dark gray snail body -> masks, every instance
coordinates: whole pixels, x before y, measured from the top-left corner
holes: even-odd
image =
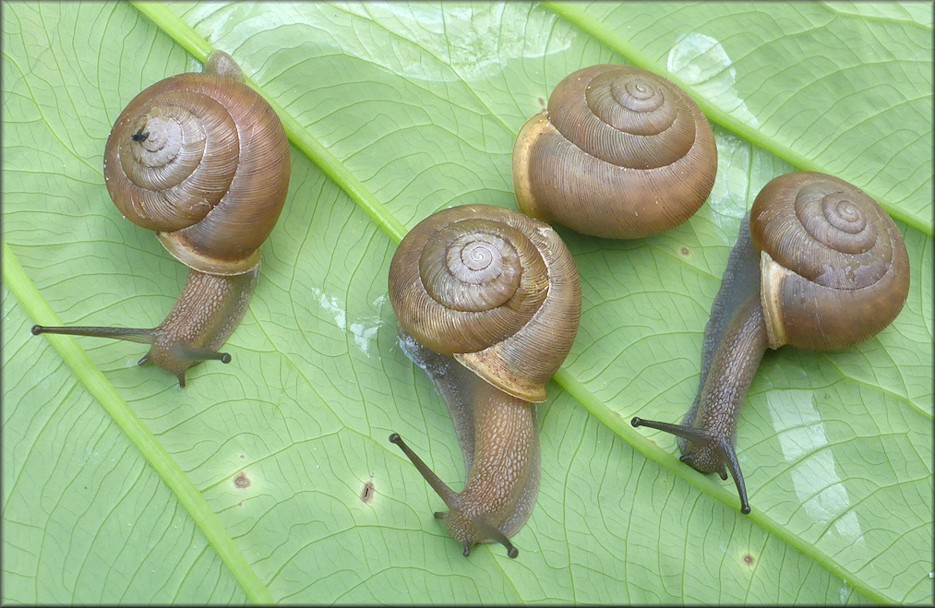
[[[534,404],[546,399],[545,386],[566,356],[575,338],[580,314],[580,285],[574,262],[558,235],[547,225],[507,209],[482,205],[470,205],[443,210],[422,221],[402,240],[390,266],[389,297],[399,322],[401,343],[412,359],[429,373],[451,412],[468,471],[464,489],[456,493],[437,477],[395,432],[389,439],[399,446],[449,508],[446,513],[436,513],[468,555],[476,542],[501,542],[513,558],[519,553],[508,539],[524,525],[534,507],[539,485],[539,453]]]
[[[285,201],[290,175],[289,147],[279,118],[262,97],[243,83],[243,76],[231,57],[217,50],[206,60],[204,72],[183,74],[162,80],[137,95],[118,117],[107,141],[104,158],[105,184],[115,205],[126,218],[143,227],[154,230],[163,246],[190,269],[188,280],[173,310],[159,326],[149,329],[102,327],[33,327],[33,334],[48,333],[105,337],[151,344],[150,350],[139,364],[152,363],[174,374],[184,387],[186,369],[200,361],[214,358],[228,363],[230,355],[218,351],[243,317],[257,281],[261,246],[277,221]]]
[[[633,418],[632,426],[646,426],[678,435],[682,460],[703,473],[715,472],[726,480],[728,469],[735,480],[744,514],[750,511],[745,485],[733,446],[738,413],[766,348],[777,349],[785,344],[817,351],[846,348],[868,339],[889,325],[901,310],[909,291],[909,262],[902,236],[888,215],[869,196],[840,179],[816,173],[794,173],[778,177],[764,187],[744,221],[706,327],[698,392],[692,406],[679,425]]]

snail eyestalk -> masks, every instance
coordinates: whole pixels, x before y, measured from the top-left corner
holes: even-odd
[[[108,338],[152,345],[158,340],[161,331],[159,327],[150,329],[91,326],[48,326],[34,325],[31,329],[32,335],[50,334]],[[209,349],[193,347],[183,344],[173,344],[166,351],[167,355],[180,362],[187,362],[189,366],[202,361],[217,360],[227,365],[232,359],[229,353]],[[154,347],[136,363],[141,366],[153,363]],[[180,370],[173,370],[179,382],[181,388],[185,388],[185,380],[184,369]]]
[[[201,361],[218,360],[225,364],[231,362],[231,354],[218,351],[244,315],[258,277],[258,267],[249,272],[238,275],[222,277],[190,270],[185,287],[172,310],[160,325],[150,329],[107,327],[52,327],[36,326],[31,330],[34,335],[46,333],[109,338],[149,344],[151,349],[139,360],[138,365],[153,364],[175,375],[181,388],[185,386],[185,371]]]
[[[392,433],[389,437],[389,441],[399,447],[433,489],[451,510],[455,510],[459,508],[458,499],[457,494],[434,473],[428,466],[405,442],[398,433]],[[436,518],[441,519],[437,512]]]
[[[224,364],[229,364],[232,358],[230,354],[225,352],[221,352],[214,350],[191,347],[183,344],[177,344],[171,349],[173,354],[183,359],[195,362],[214,360],[220,361]]]
[[[34,325],[31,329],[32,335],[48,334],[67,335],[108,338],[146,344],[153,344],[155,329],[137,328],[104,327],[100,326],[48,326]]]
[[[687,426],[643,419],[635,417],[630,421],[633,427],[643,426],[670,433],[689,441],[700,442],[713,442],[715,450],[720,454],[720,468],[716,471],[722,480],[727,480],[727,475],[724,466],[729,470],[737,488],[741,503],[741,512],[748,515],[751,511],[743,477],[734,448],[728,441],[719,438],[706,431]],[[699,470],[702,465],[695,463],[695,454],[690,452],[682,455],[679,460]]]
[[[399,447],[433,489],[444,502],[451,512],[460,512],[460,501],[458,495],[433,472],[428,466],[405,442],[398,433],[392,433],[389,437],[389,441]],[[515,559],[518,555],[518,550],[500,530],[479,518],[469,518],[470,523],[488,538],[502,544],[506,549],[509,557]],[[472,546],[469,542],[463,544],[463,554],[466,558],[470,555]],[[434,512],[435,519],[446,520],[449,514],[444,512]]]

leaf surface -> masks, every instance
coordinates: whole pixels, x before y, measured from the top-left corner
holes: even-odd
[[[459,602],[932,603],[932,372],[931,11],[912,4],[479,4],[46,4],[4,3],[3,10],[4,449],[4,602]],[[468,560],[430,514],[442,504],[386,437],[396,430],[456,489],[465,475],[451,422],[427,378],[399,351],[385,277],[396,243],[417,221],[446,206],[481,202],[514,208],[510,156],[515,133],[565,75],[585,65],[629,61],[683,84],[713,121],[719,152],[718,181],[707,205],[687,223],[659,237],[628,242],[597,241],[560,228],[582,277],[584,308],[577,342],[539,412],[543,484],[532,519],[514,539],[521,557],[510,561],[499,546],[477,548]],[[229,52],[282,116],[292,143],[293,172],[285,212],[264,248],[261,280],[243,323],[227,343],[235,362],[194,367],[183,391],[160,369],[137,367],[139,344],[28,335],[31,323],[157,325],[172,305],[186,274],[149,233],[123,220],[108,199],[101,172],[102,149],[114,118],[137,92],[165,76],[195,70],[214,47]],[[628,427],[632,415],[677,421],[695,395],[704,323],[745,208],[767,180],[797,168],[834,173],[871,193],[896,219],[906,238],[912,271],[910,299],[894,325],[853,350],[822,354],[786,349],[766,355],[738,426],[737,446],[755,512],[743,518],[731,484],[704,477],[678,462],[674,438]]]

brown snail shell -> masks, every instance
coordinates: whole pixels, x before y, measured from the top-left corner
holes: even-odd
[[[419,342],[436,353],[451,356],[492,384],[515,397],[534,403],[546,400],[545,386],[565,358],[575,338],[580,311],[580,284],[574,262],[560,237],[547,225],[507,209],[484,205],[471,205],[448,208],[429,217],[412,229],[397,250],[390,267],[389,296],[401,326]]]
[[[140,92],[126,107],[115,122],[105,148],[104,164],[105,184],[120,213],[138,225],[158,232],[159,239],[168,251],[188,267],[210,274],[239,274],[257,266],[261,247],[279,218],[287,193],[290,171],[289,147],[279,117],[260,95],[237,78],[228,55],[215,52],[202,73],[187,73],[165,79]]]
[[[783,175],[769,182],[756,197],[749,217],[752,242],[761,253],[761,302],[766,320],[770,349],[786,344],[814,351],[843,348],[862,342],[887,326],[901,311],[909,290],[909,262],[902,236],[886,212],[870,197],[852,185],[835,177],[817,173],[802,172]]]
[[[534,116],[521,128],[513,149],[513,175],[515,194],[522,211],[545,222],[562,224],[579,232],[602,237],[637,238],[657,234],[684,222],[701,207],[713,187],[717,165],[717,151],[712,131],[702,112],[687,94],[675,84],[651,72],[624,65],[597,65],[574,72],[561,81],[549,98],[547,111]]]

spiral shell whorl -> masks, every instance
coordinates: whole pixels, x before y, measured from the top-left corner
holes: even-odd
[[[651,73],[628,66],[611,66],[603,65],[580,70],[560,83],[550,97],[548,109],[550,121],[563,136],[577,147],[602,160],[617,166],[634,169],[653,169],[673,164],[685,155],[695,143],[696,133],[692,112],[693,102],[679,89],[669,82]]]
[[[564,245],[552,228],[510,210],[486,205],[470,205],[446,209],[423,220],[404,238],[394,256],[389,273],[389,295],[401,327],[431,351],[454,357],[488,382],[510,394],[534,403],[545,400],[545,385],[566,357],[576,334],[580,308],[580,285],[574,263]]]
[[[784,175],[772,180],[758,195],[751,210],[751,236],[755,247],[761,251],[761,297],[772,349],[787,344],[815,350],[842,348],[861,342],[885,328],[898,314],[908,294],[909,280],[908,257],[901,234],[887,214],[874,200],[852,185],[832,176],[804,172]]]
[[[290,171],[289,150],[282,126],[274,111],[258,94],[237,79],[208,72],[179,75],[165,79],[144,90],[130,102],[115,122],[105,149],[104,168],[107,190],[123,215],[140,226],[157,231],[164,246],[183,263],[202,272],[231,275],[247,271],[258,264],[259,249],[278,219],[286,196]],[[205,68],[210,70],[219,63],[210,59]]]
[[[662,232],[688,219],[706,201],[715,180],[717,153],[713,134],[701,111],[685,92],[665,79],[644,70],[624,65],[597,65],[577,71],[561,81],[549,98],[548,112],[532,117],[520,131],[513,150],[513,177],[517,199],[524,212],[545,221],[562,223],[582,233],[615,238],[637,238]]]

